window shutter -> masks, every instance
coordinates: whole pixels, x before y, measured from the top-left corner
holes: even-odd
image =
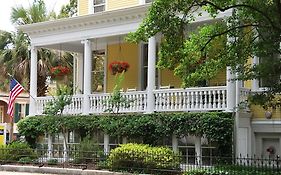
[[[29,104],[26,104],[25,115],[26,116],[30,115],[29,114]]]
[[[15,110],[14,119],[14,123],[17,123],[20,119],[20,111],[21,105],[17,103],[15,103]]]

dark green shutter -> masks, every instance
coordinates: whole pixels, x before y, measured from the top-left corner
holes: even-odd
[[[26,104],[25,116],[28,116],[29,114],[29,104]]]
[[[15,103],[15,110],[14,119],[14,123],[17,123],[20,119],[20,115],[21,105],[17,103]]]

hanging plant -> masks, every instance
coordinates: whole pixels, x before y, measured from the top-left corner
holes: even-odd
[[[116,75],[118,73],[122,73],[123,71],[126,72],[130,66],[129,65],[127,62],[119,61],[114,61],[109,64],[109,69],[112,75]]]
[[[69,74],[70,74],[71,71],[70,70],[68,67],[59,65],[59,66],[52,67],[50,71],[51,72],[51,76],[53,79],[57,79]]]

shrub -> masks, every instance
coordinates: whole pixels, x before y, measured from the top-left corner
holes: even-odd
[[[22,164],[27,164],[32,162],[32,159],[29,157],[24,157],[20,158],[18,162]]]
[[[112,150],[108,158],[108,166],[113,170],[125,170],[130,171],[141,170],[144,172],[150,171],[149,172],[156,170],[156,172],[161,172],[161,174],[170,174],[164,170],[174,171],[174,173],[179,170],[180,166],[180,157],[176,154],[169,148],[163,147],[152,147],[148,145],[140,144],[136,144],[130,143],[128,144],[124,144],[119,147]]]
[[[56,159],[49,159],[47,162],[48,165],[57,165],[58,164],[58,160]]]
[[[19,161],[21,158],[28,157],[31,159],[33,159],[37,158],[37,154],[35,152],[28,144],[23,142],[16,141],[6,146],[2,146],[1,148],[0,155],[0,160],[7,162],[10,162]]]
[[[93,163],[100,162],[98,161],[104,157],[104,155],[103,150],[101,149],[96,141],[92,139],[91,140],[89,136],[86,136],[81,142],[78,148],[78,153],[79,154],[75,155],[74,163]]]

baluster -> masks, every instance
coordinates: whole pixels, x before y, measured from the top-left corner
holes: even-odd
[[[221,90],[217,90],[217,96],[218,96],[217,100],[218,98],[217,103],[217,107],[221,109],[222,108],[221,99]]]
[[[163,105],[163,99],[164,101],[163,97],[164,99],[163,93],[159,92],[158,94],[159,98],[159,110],[161,110]]]
[[[203,109],[203,93],[201,90],[199,93],[199,106],[200,110]]]
[[[167,103],[165,107],[164,105],[164,108],[165,110],[172,109],[171,100],[172,96],[171,98],[171,93],[169,93],[165,92],[166,97],[165,95],[166,99],[165,97],[166,100],[166,104]]]
[[[203,100],[204,102],[204,109],[207,109],[208,93],[208,91],[205,91],[203,92],[204,96]]]
[[[192,91],[188,93],[190,94],[189,97],[189,101],[191,102],[188,103],[189,107],[190,110],[194,108],[194,100],[195,102],[194,97],[194,92]]]
[[[212,91],[213,97],[213,101],[212,108],[215,109],[216,107],[216,90],[214,90]]]
[[[222,108],[225,109],[226,107],[226,101],[225,96],[226,98],[226,93],[224,92],[226,92],[224,88],[222,91]]]
[[[213,100],[212,95],[212,91],[211,90],[206,92],[208,92],[209,101],[208,99],[208,109],[211,109],[212,107],[212,98]]]
[[[183,110],[187,110],[187,102],[188,94],[187,93],[189,92],[184,91],[183,93],[182,100],[183,98],[182,103],[183,103],[182,106]]]
[[[193,92],[195,93],[195,108],[198,109],[199,107],[199,92],[197,91]]]
[[[178,92],[178,99],[177,97],[178,109],[181,110],[182,110],[182,103],[183,99],[182,101],[183,93],[184,92]]]

